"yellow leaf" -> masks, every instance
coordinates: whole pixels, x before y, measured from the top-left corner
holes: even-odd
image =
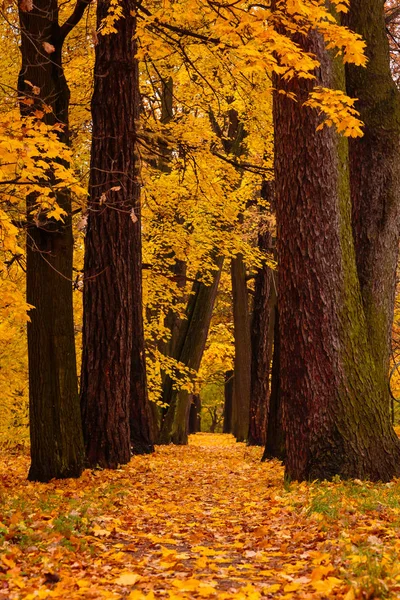
[[[16,564],[12,559],[10,559],[3,555],[1,558],[3,563],[8,567],[11,568],[9,569],[15,568]]]
[[[142,590],[134,590],[127,596],[127,600],[145,600],[143,599],[150,600],[154,600],[155,598],[154,593],[150,592],[148,595],[144,594]]]
[[[281,584],[273,584],[263,589],[264,594],[272,594],[279,591],[281,587]]]
[[[311,582],[312,587],[318,592],[328,594],[336,587],[343,582],[339,579],[335,577],[328,577],[328,578],[324,580],[316,581]]]
[[[135,585],[141,578],[141,576],[136,573],[129,572],[125,572],[120,575],[114,582],[120,585]]]
[[[334,567],[332,565],[328,565],[326,566],[320,565],[313,570],[311,575],[311,579],[312,581],[316,581],[320,580],[329,573],[333,571],[334,571]]]
[[[48,218],[54,218],[57,220],[63,220],[63,216],[67,215],[66,211],[61,208],[60,208],[58,204],[55,204],[53,208],[48,213]]]
[[[296,591],[303,586],[302,585],[301,583],[291,582],[293,583],[286,584],[283,589],[284,589],[285,592],[291,592]]]
[[[107,537],[111,535],[111,532],[107,530],[102,528],[97,524],[96,523],[93,527],[93,532],[96,537],[103,537],[101,536]]]
[[[355,588],[351,587],[350,588],[344,597],[343,600],[355,600],[355,594],[354,589]]]

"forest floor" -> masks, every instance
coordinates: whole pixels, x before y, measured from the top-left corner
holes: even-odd
[[[79,480],[55,480],[46,485],[26,482],[27,456],[0,456],[0,598],[30,600],[62,597],[66,599],[179,599],[340,598],[349,599],[400,598],[400,480],[387,484],[367,484],[362,481],[284,485],[282,466],[276,461],[260,463],[262,450],[235,443],[230,435],[195,434],[187,447],[158,447],[154,455],[133,458],[130,464],[116,471],[86,471]]]

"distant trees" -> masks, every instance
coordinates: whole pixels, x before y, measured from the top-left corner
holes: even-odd
[[[192,294],[188,302],[185,321],[180,325],[176,347],[176,357],[179,362],[195,371],[199,370],[205,347],[211,321],[212,314],[219,283],[223,261],[223,257],[217,256],[215,260],[215,268],[211,285],[206,285],[200,281],[195,281]],[[164,385],[164,393],[163,400],[168,403],[168,407],[161,428],[159,439],[159,443],[164,444],[172,443],[179,444],[187,444],[189,431],[189,416],[191,401],[191,396],[187,390],[174,390],[171,379],[167,378]]]

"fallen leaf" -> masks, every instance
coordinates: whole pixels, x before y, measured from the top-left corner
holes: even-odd
[[[128,572],[124,572],[116,579],[113,581],[119,585],[125,585],[129,586],[134,585],[142,578],[136,573]]]

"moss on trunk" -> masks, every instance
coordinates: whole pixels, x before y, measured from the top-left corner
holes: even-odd
[[[333,128],[316,131],[319,120],[318,113],[303,108],[302,104],[314,82],[293,80],[279,82],[282,89],[296,94],[298,101],[294,103],[287,95],[276,94],[274,100],[276,188],[277,204],[279,279],[279,304],[281,355],[280,376],[286,444],[286,469],[288,477],[296,479],[329,479],[336,475],[386,481],[400,472],[400,445],[391,427],[389,413],[384,404],[385,382],[377,368],[368,337],[367,320],[364,310],[357,270],[351,223],[351,210],[346,141],[339,141]],[[307,38],[299,36],[297,40],[305,50],[317,54],[322,66],[316,71],[316,84],[328,87],[337,82],[334,64],[319,35],[312,31]]]

